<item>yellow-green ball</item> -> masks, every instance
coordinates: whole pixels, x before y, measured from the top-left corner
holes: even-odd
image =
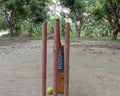
[[[48,95],[49,94],[53,94],[53,88],[52,87],[48,87],[47,90]]]

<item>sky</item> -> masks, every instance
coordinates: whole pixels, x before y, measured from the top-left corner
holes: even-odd
[[[60,17],[60,13],[62,12],[67,13],[69,13],[69,9],[62,6],[60,6],[59,0],[53,0],[54,4],[51,6],[50,7],[51,12],[48,13],[51,15],[52,15],[52,14],[57,16]]]
[[[59,1],[57,0],[51,0],[55,3],[59,3]]]

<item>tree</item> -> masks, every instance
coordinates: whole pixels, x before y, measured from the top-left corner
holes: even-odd
[[[17,31],[19,28],[18,27],[18,23],[19,23],[21,19],[23,19],[25,15],[27,12],[28,11],[24,9],[25,2],[22,0],[6,0],[8,1],[4,0],[1,0],[1,8],[4,13],[4,16],[7,21],[9,26],[8,25],[10,32],[11,36],[18,35],[18,32],[17,35],[15,31],[14,33],[15,28]]]
[[[48,12],[47,6],[47,2],[50,2],[47,0],[30,0],[30,2],[29,3],[32,14],[30,15],[32,15],[31,18],[33,21],[33,22],[37,23],[42,22],[47,18],[47,10]]]
[[[2,13],[4,14],[6,20],[7,20],[9,27],[8,25],[10,32],[11,36],[19,35],[19,31],[17,30],[20,30],[20,22],[24,21],[25,20],[29,20],[31,23],[31,21],[34,22],[32,21],[37,22],[41,22],[45,19],[47,14],[45,10],[46,10],[46,2],[49,0],[43,0],[45,1],[41,0],[0,0],[0,5],[1,5],[0,9],[2,9]]]
[[[110,26],[111,26],[112,34],[112,39],[115,40],[117,39],[117,35],[119,31],[120,33],[120,0],[98,0],[93,2],[95,2],[94,10],[93,14],[97,20],[103,19],[107,20]]]
[[[77,32],[77,36],[79,37],[81,32],[81,28],[86,18],[87,17],[87,18],[92,16],[95,20],[100,21],[98,20],[102,21],[101,20],[106,22],[107,20],[108,22],[111,27],[112,39],[117,39],[117,35],[119,31],[120,33],[120,0],[60,0],[63,5],[70,8],[71,10],[72,17],[73,17]],[[88,16],[85,17],[84,13],[85,14]]]
[[[86,6],[87,1],[86,3],[85,0],[60,0],[63,5],[69,8],[70,8],[70,15],[69,15],[72,20],[74,21],[76,30],[76,37],[78,37],[79,38],[81,34],[81,29],[84,22],[89,16],[91,14],[87,13],[87,12],[86,8],[89,6]]]
[[[32,29],[35,23],[36,24],[43,22],[47,17],[47,10],[48,12],[47,3],[50,1],[46,0],[30,0],[29,4],[31,12],[30,17],[28,19],[29,24],[30,22],[29,36],[32,36],[33,31],[32,33],[33,29]]]

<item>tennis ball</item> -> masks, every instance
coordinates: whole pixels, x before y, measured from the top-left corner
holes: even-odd
[[[53,88],[52,87],[48,87],[47,90],[48,95],[49,94],[53,94]]]

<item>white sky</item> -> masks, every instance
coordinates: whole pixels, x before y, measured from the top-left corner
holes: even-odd
[[[48,13],[51,15],[52,14],[58,15],[56,16],[60,17],[60,12],[69,13],[69,9],[64,7],[60,6],[60,4],[59,0],[52,0],[54,4],[50,6],[50,10],[52,10]]]
[[[55,3],[59,3],[59,0],[51,0]]]

